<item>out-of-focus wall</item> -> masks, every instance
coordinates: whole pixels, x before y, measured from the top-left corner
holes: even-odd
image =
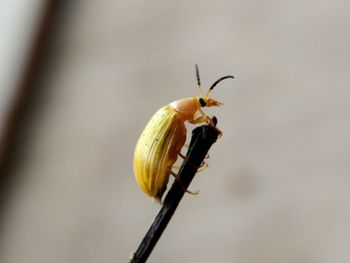
[[[350,3],[343,1],[242,1],[97,1],[90,0],[67,4],[65,14],[58,25],[57,36],[53,39],[39,86],[43,93],[35,103],[36,110],[26,126],[22,149],[18,155],[16,184],[7,202],[0,245],[0,263],[63,262],[125,262],[137,246],[159,207],[139,190],[133,178],[132,157],[136,141],[146,122],[159,107],[178,98],[197,95],[194,64],[198,63],[205,88],[222,75],[233,74],[237,79],[222,82],[212,95],[224,103],[223,107],[206,111],[217,116],[223,136],[211,149],[208,169],[196,177],[191,186],[192,190],[201,190],[198,196],[186,195],[152,255],[149,262],[332,262],[349,262],[350,225],[349,162],[350,151],[349,86],[350,37],[348,33]]]

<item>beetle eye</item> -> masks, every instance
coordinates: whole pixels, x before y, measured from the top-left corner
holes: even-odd
[[[206,105],[206,103],[204,99],[203,98],[199,98],[199,102],[201,106],[201,107],[205,107]]]

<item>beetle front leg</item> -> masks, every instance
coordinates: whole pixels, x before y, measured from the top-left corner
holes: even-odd
[[[198,124],[206,122],[207,123],[213,127],[219,134],[219,138],[220,137],[222,136],[222,132],[217,128],[213,120],[208,116],[200,109],[199,108],[199,112],[203,115],[189,122],[193,124]]]

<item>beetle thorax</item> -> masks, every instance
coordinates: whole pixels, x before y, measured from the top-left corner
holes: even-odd
[[[186,98],[178,100],[175,101],[169,104],[169,105],[177,111],[184,119],[184,120],[191,121],[194,119],[194,116],[199,109],[201,108],[201,106],[196,98],[192,97],[188,98]]]

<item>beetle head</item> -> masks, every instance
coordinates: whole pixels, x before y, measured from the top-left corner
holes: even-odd
[[[223,103],[217,101],[211,98],[207,97],[198,97],[198,100],[202,108],[203,107],[210,107],[223,105]]]
[[[213,83],[210,87],[205,95],[204,95],[202,90],[201,85],[199,74],[198,65],[196,65],[196,72],[198,87],[200,95],[200,97],[198,97],[198,100],[202,108],[203,107],[208,107],[224,105],[221,103],[211,98],[211,92],[216,85],[223,80],[230,78],[235,78],[231,75],[228,75],[220,78]]]

